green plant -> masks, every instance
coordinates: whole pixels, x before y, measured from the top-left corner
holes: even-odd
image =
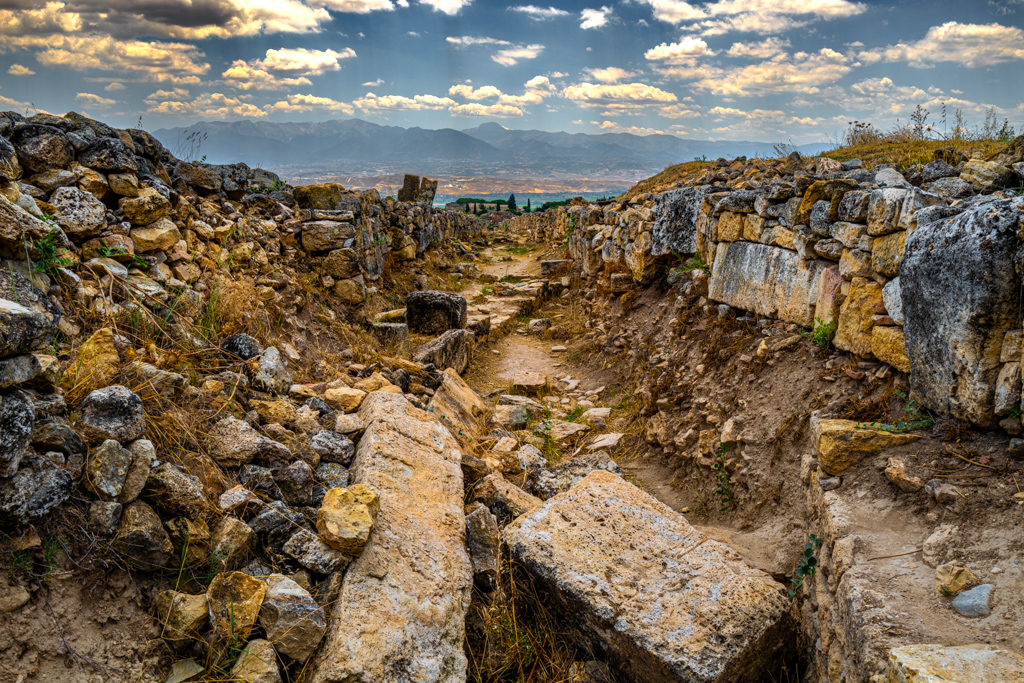
[[[674,267],[671,272],[687,273],[696,270],[710,271],[710,266],[704,262],[702,260],[699,255],[695,255],[680,266]],[[682,261],[682,256],[678,258]]]
[[[250,187],[250,191],[262,194],[268,194],[284,190],[286,186],[285,181],[277,180],[267,184],[258,184]]]
[[[566,416],[565,421],[574,423],[578,423],[587,409],[583,406],[577,406]]]
[[[62,256],[58,250],[57,238],[59,233],[57,229],[52,229],[46,236],[33,242],[32,247],[40,255],[38,260],[31,265],[34,271],[55,277],[58,269],[70,266],[73,262],[69,259]]]
[[[494,290],[493,286],[489,285],[488,285],[484,287],[483,287],[481,291],[483,295],[489,295],[493,294]]]
[[[819,537],[814,534],[810,534],[801,557],[798,562],[795,574],[790,580],[793,587],[787,590],[787,594],[791,603],[796,597],[797,593],[803,586],[803,579],[815,575],[817,571],[817,559],[816,555],[823,542],[823,538]]]
[[[814,326],[812,331],[808,332],[800,332],[801,335],[809,339],[817,345],[821,351],[825,351],[829,348],[837,330],[837,324],[835,321],[825,322],[816,317],[814,321]]]
[[[920,407],[916,405],[916,401],[903,392],[897,389],[892,392],[904,402],[903,411],[913,419],[901,419],[893,423],[874,422],[868,423],[856,423],[855,428],[860,429],[872,429],[894,433],[905,433],[919,429],[930,427],[934,425],[934,418],[922,414]]]
[[[731,487],[731,474],[728,470],[725,456],[729,449],[729,445],[720,443],[715,455],[715,460],[713,467],[716,473],[715,477],[716,481],[715,491],[721,503],[720,512],[725,512],[731,510],[734,506],[734,502],[733,493]]]

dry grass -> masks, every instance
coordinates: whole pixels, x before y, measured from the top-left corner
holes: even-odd
[[[669,186],[676,182],[687,183],[691,181],[707,166],[707,162],[697,160],[672,166],[653,176],[638,183],[622,194],[620,198],[632,197]]]
[[[957,152],[970,152],[975,155],[986,157],[997,152],[1005,146],[1003,143],[990,140],[921,140],[890,138],[883,139],[840,148],[822,154],[821,156],[843,161],[854,159],[860,159],[870,169],[882,164],[894,164],[899,171],[904,171],[916,164],[925,164],[935,160],[937,151],[951,148]]]

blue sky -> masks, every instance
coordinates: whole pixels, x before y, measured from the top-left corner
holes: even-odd
[[[309,121],[356,117],[382,124],[463,129],[494,120],[507,127],[580,132],[665,132],[696,139],[791,140],[799,144],[835,137],[854,119],[888,127],[921,104],[931,111],[929,122],[937,121],[944,101],[950,115],[959,107],[970,122],[980,122],[989,108],[1019,127],[1024,121],[1024,0],[901,2],[897,4],[847,0],[640,0],[535,4],[465,0],[0,0],[0,108],[20,110],[79,111],[120,126],[134,125],[140,116],[150,130],[205,120]]]

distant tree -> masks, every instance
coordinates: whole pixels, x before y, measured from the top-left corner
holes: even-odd
[[[513,212],[517,211],[517,207],[515,198],[514,194],[510,194],[507,202],[509,212]]]
[[[526,209],[527,212],[531,212],[531,200],[532,199],[528,198]]]

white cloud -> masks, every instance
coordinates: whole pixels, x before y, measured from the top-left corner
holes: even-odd
[[[476,101],[493,98],[497,98],[502,96],[502,92],[497,88],[489,85],[474,89],[470,85],[459,84],[450,87],[449,94],[471,100]]]
[[[101,109],[108,108],[116,104],[115,100],[102,97],[94,94],[86,93],[78,93],[76,96],[76,100],[86,106]]]
[[[505,94],[501,95],[499,102],[503,104],[518,106],[541,104],[545,97],[555,94],[556,90],[547,77],[543,76],[536,76],[528,81],[524,85],[525,91],[523,95],[511,95]]]
[[[412,98],[392,95],[378,96],[372,93],[368,93],[363,97],[353,101],[354,106],[365,111],[404,110],[438,110],[457,105],[455,101],[446,97],[439,97],[432,95],[417,95]]]
[[[208,71],[210,64],[199,61],[206,56],[193,45],[181,43],[134,41],[119,41],[109,36],[81,35],[52,35],[44,37],[47,48],[35,55],[38,61],[47,66],[61,66],[79,70],[94,69],[138,75],[152,81],[178,83],[199,83],[198,77]],[[15,38],[6,42],[16,44],[19,40]]]
[[[948,22],[930,28],[923,39],[910,43],[902,43],[879,50],[866,51],[870,55],[882,55],[888,61],[905,61],[915,67],[926,67],[937,62],[957,62],[969,67],[978,67],[1024,59],[1024,31],[1020,28],[996,23],[984,25]]]
[[[799,52],[790,57],[782,54],[771,60],[746,66],[727,69],[722,74],[700,80],[693,87],[706,90],[716,94],[743,96],[787,92],[818,93],[821,86],[835,82],[853,70],[848,57],[824,47],[820,52],[810,54]]]
[[[187,93],[182,97],[175,99],[164,99],[156,97],[157,93],[165,95],[165,91],[160,91],[144,101],[148,106],[147,113],[159,115],[184,116],[196,116],[204,118],[223,119],[231,117],[256,118],[261,118],[267,115],[263,110],[238,98],[234,98],[221,93],[202,93],[198,97],[184,101],[188,97]]]
[[[0,95],[0,106],[10,110],[25,109],[32,106],[30,103],[18,101],[4,96]]]
[[[395,5],[389,0],[314,0],[311,5],[319,7],[326,7],[337,12],[365,14],[375,11],[394,11]]]
[[[553,7],[544,8],[533,5],[526,5],[522,6],[510,6],[508,10],[519,12],[525,14],[531,19],[538,21],[548,20],[569,15],[568,11],[563,10]]]
[[[662,107],[658,110],[661,116],[668,118],[695,118],[703,115],[699,112],[681,105],[667,105],[669,106]]]
[[[865,4],[843,0],[720,0],[707,6],[708,13],[712,15],[761,14],[782,14],[797,15],[810,14],[823,19],[845,18],[863,13],[867,8]]]
[[[867,9],[865,4],[843,0],[720,0],[699,5],[681,0],[637,0],[652,7],[653,15],[658,20],[676,25],[688,22],[699,22],[690,26],[691,31],[699,29],[705,35],[718,35],[735,31],[741,32],[774,33],[806,25],[812,21],[849,17],[862,13]]]
[[[278,90],[302,85],[309,86],[313,83],[305,76],[293,77],[279,77],[265,70],[247,63],[242,60],[235,60],[229,68],[222,73],[225,83],[240,90]]]
[[[477,103],[471,103],[467,104],[458,104],[448,107],[451,114],[458,116],[477,116],[502,118],[519,117],[523,116],[523,112],[520,108],[510,105],[504,104],[500,104],[485,105]]]
[[[109,92],[125,90],[125,86],[120,82],[114,81],[105,86],[104,90]]]
[[[594,84],[585,82],[565,87],[562,91],[562,96],[569,100],[591,107],[632,108],[661,103],[677,102],[676,95],[653,86],[639,83],[619,84]]]
[[[532,44],[534,45],[518,46],[500,50],[490,57],[494,61],[505,66],[511,66],[517,64],[519,60],[536,58],[544,49],[544,45]]]
[[[581,11],[580,15],[581,21],[580,28],[585,30],[601,28],[608,24],[613,11],[611,7],[603,6],[598,9],[587,8]]]
[[[637,72],[628,71],[618,67],[608,67],[606,68],[593,68],[585,69],[591,76],[595,80],[602,83],[614,83],[637,75]]]
[[[656,61],[672,65],[692,65],[698,58],[716,54],[709,49],[707,43],[702,39],[690,36],[686,36],[677,43],[663,43],[645,52],[645,58],[650,61]]]
[[[264,59],[252,63],[266,70],[280,73],[310,75],[320,75],[328,71],[335,71],[340,69],[339,60],[356,58],[356,53],[352,48],[348,47],[340,51],[330,50],[314,50],[302,48],[292,48],[268,49]]]
[[[472,0],[419,0],[420,4],[424,4],[430,6],[435,10],[450,16],[456,15],[464,7],[472,3]]]
[[[509,41],[501,40],[489,37],[482,37],[464,36],[456,37],[450,36],[445,38],[448,43],[460,48],[478,45],[495,45],[504,46],[513,45]]]
[[[35,75],[35,72],[28,68],[22,65],[18,64],[12,64],[8,69],[7,73],[14,76],[30,76]]]
[[[682,0],[639,0],[644,4],[651,6],[653,10],[653,16],[660,21],[674,24],[706,17],[707,13],[702,9]]]
[[[273,113],[286,113],[320,111],[341,112],[351,116],[354,112],[353,107],[346,103],[336,101],[330,98],[311,95],[294,94],[288,96],[286,100],[281,100],[273,104],[264,105],[264,109]]]
[[[782,39],[770,37],[760,42],[734,43],[727,52],[728,55],[738,57],[751,57],[763,59],[768,59],[784,52],[792,45],[788,39]]]
[[[386,82],[381,78],[377,78],[376,80],[363,83],[361,85],[365,87],[378,87]]]
[[[601,130],[607,132],[622,133],[642,136],[656,134],[664,134],[664,131],[647,127],[635,127],[637,126],[623,127],[617,122],[607,120],[602,122],[592,121],[590,123],[597,126]]]

